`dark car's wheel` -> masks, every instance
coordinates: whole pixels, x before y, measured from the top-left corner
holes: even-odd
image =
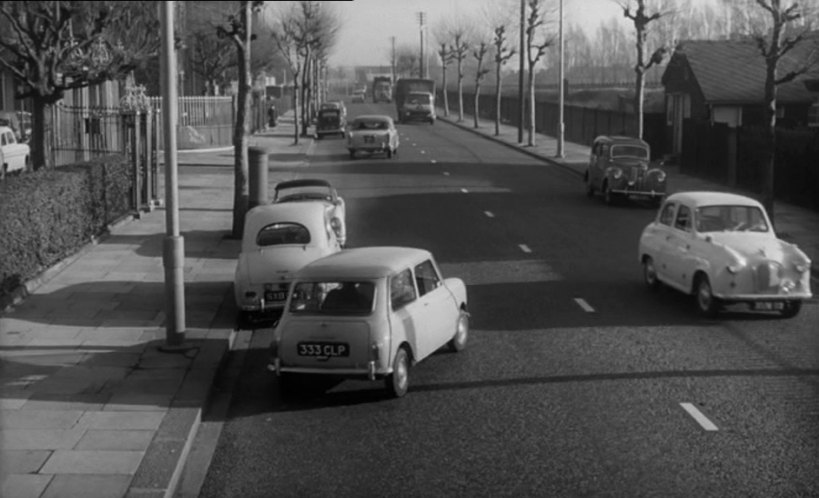
[[[392,149],[388,148],[386,150],[386,157],[388,158],[392,158],[393,154],[393,153]]]
[[[615,204],[616,197],[612,190],[607,182],[603,186],[603,192],[604,202],[609,205]]]
[[[405,347],[400,347],[397,352],[393,364],[393,373],[389,375],[385,378],[385,384],[387,390],[391,397],[399,398],[405,395],[408,391],[409,379],[409,367],[410,365],[409,356]]]
[[[459,352],[465,349],[468,340],[469,330],[469,315],[466,311],[462,309],[457,322],[455,334],[448,344],[451,350],[455,352]]]
[[[783,309],[780,312],[781,316],[785,318],[792,318],[796,316],[800,312],[802,305],[802,301],[796,300],[786,301],[785,300]]]
[[[355,159],[355,151],[354,149],[350,149],[349,152],[350,159]]]
[[[644,281],[647,287],[651,290],[656,290],[659,286],[659,282],[653,260],[650,256],[645,256],[643,260],[643,273]]]
[[[593,197],[595,193],[595,191],[591,181],[589,173],[587,172],[584,179],[585,180],[586,194],[589,198]]]
[[[719,311],[720,307],[719,300],[713,296],[712,289],[708,277],[704,274],[700,274],[696,280],[695,288],[696,290],[696,302],[699,312],[706,317],[715,317]]]

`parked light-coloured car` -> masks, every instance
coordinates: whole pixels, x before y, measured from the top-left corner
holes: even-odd
[[[0,176],[5,176],[6,173],[18,171],[27,171],[30,167],[30,148],[27,143],[19,143],[14,132],[9,126],[0,126]]]
[[[650,163],[650,148],[647,142],[637,138],[621,136],[599,136],[593,141],[589,164],[584,177],[587,196],[592,197],[599,191],[607,204],[611,204],[617,200],[632,197],[648,199],[658,206],[666,195],[667,185],[667,174],[663,169]]]
[[[318,374],[374,380],[384,379],[389,394],[400,398],[408,391],[410,368],[446,344],[456,352],[466,346],[469,328],[466,285],[459,277],[444,279],[432,254],[426,250],[402,247],[366,247],[345,250],[310,263],[296,273],[286,307],[274,332],[269,369],[276,372],[285,392],[296,389],[300,374]]]
[[[347,125],[347,146],[351,159],[356,157],[356,153],[360,152],[373,153],[385,153],[388,159],[397,153],[399,145],[399,136],[391,117],[384,115],[363,115],[357,117]]]
[[[753,310],[776,311],[786,317],[793,317],[800,311],[803,301],[811,298],[810,279],[811,260],[795,245],[778,239],[763,206],[755,200],[744,196],[718,192],[682,192],[669,196],[659,210],[655,220],[644,229],[639,242],[639,260],[642,265],[645,284],[654,289],[661,282],[684,293],[695,295],[698,309],[707,316],[715,316],[723,304],[748,303]]]
[[[340,250],[341,246],[331,223],[331,212],[323,202],[285,202],[257,206],[247,212],[244,229],[241,251],[238,258],[234,281],[234,293],[240,321],[265,313],[282,309],[287,298],[289,286],[294,273],[307,263]]]
[[[335,232],[339,243],[343,248],[346,243],[346,203],[336,190],[328,181],[321,179],[306,179],[301,179],[279,182],[274,189],[273,203],[302,202],[320,202],[326,206],[331,227]]]

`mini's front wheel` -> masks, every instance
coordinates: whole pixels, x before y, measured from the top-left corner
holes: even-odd
[[[397,350],[393,365],[393,372],[385,378],[385,382],[386,388],[390,396],[397,398],[403,397],[408,392],[409,378],[409,357],[406,349],[402,347]]]
[[[463,308],[460,312],[456,327],[456,330],[454,335],[448,344],[451,350],[455,352],[459,352],[465,349],[467,343],[469,331],[469,315]]]

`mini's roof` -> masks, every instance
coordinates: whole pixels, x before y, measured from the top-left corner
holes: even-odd
[[[678,202],[697,207],[713,205],[736,205],[762,207],[761,203],[756,200],[746,196],[726,192],[708,191],[692,191],[688,192],[679,192],[668,196],[666,200]]]
[[[646,146],[647,148],[648,143],[643,140],[636,137],[625,136],[621,135],[602,135],[595,138],[594,141],[595,143],[600,142],[605,142],[614,143],[612,142],[625,143]]]
[[[373,115],[360,115],[355,117],[353,121],[387,121],[392,122],[392,117],[385,115]]]
[[[387,246],[349,248],[314,261],[305,266],[294,275],[294,279],[299,280],[330,279],[370,279],[386,277],[432,257],[428,250],[407,247]]]
[[[332,188],[330,183],[326,180],[322,179],[298,179],[294,180],[284,181],[278,183],[274,189],[279,190],[289,188],[312,187],[323,187]]]

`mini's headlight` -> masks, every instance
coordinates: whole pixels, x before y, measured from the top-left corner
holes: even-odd
[[[729,265],[727,266],[727,270],[730,274],[734,275],[736,274],[742,269],[743,265],[739,263],[734,263],[736,264]]]
[[[808,265],[803,263],[795,263],[794,266],[797,272],[801,273],[805,273],[808,269]]]

